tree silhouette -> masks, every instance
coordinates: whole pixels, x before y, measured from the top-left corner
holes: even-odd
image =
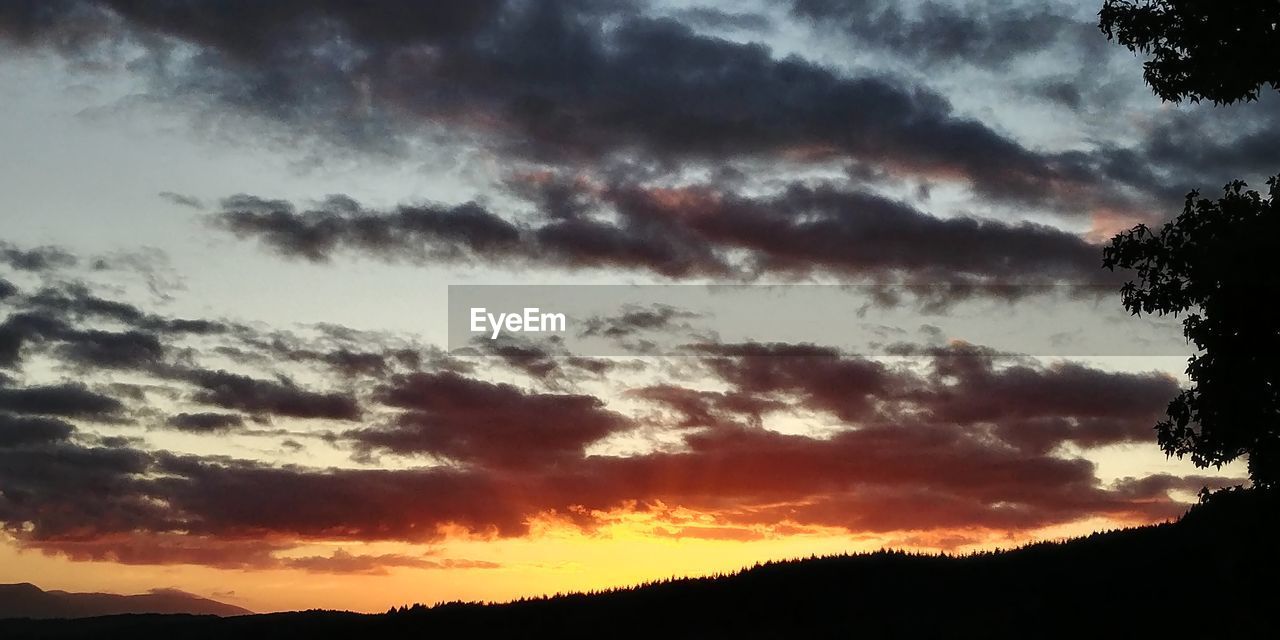
[[[1104,267],[1134,269],[1138,282],[1128,282],[1121,290],[1123,303],[1132,313],[1185,314],[1184,333],[1200,352],[1189,360],[1187,372],[1194,385],[1169,403],[1168,418],[1157,424],[1159,444],[1168,455],[1189,456],[1197,466],[1220,466],[1248,453],[1250,478],[1259,486],[1275,486],[1280,480],[1280,362],[1280,280],[1275,273],[1280,225],[1280,214],[1275,197],[1280,185],[1280,176],[1268,180],[1272,196],[1266,199],[1239,180],[1226,185],[1224,196],[1215,202],[1189,193],[1183,213],[1156,234],[1143,225],[1116,236],[1104,250]]]
[[[1260,89],[1267,85],[1280,91],[1280,2],[1271,0],[1105,0],[1100,16],[1100,26],[1107,36],[1134,51],[1153,56],[1144,64],[1146,81],[1161,99],[1172,102],[1209,100],[1217,104],[1228,104],[1240,100],[1257,100]]]
[[[1273,487],[1280,483],[1280,363],[1280,311],[1276,311],[1280,282],[1274,262],[1280,228],[1275,201],[1280,176],[1269,179],[1270,197],[1266,199],[1239,180],[1226,185],[1224,197],[1215,202],[1188,193],[1183,213],[1155,235],[1143,224],[1116,236],[1104,251],[1104,267],[1136,270],[1137,280],[1122,287],[1122,302],[1132,313],[1187,314],[1183,333],[1201,352],[1190,359],[1187,372],[1193,384],[1170,403],[1167,419],[1157,424],[1159,444],[1168,455],[1189,456],[1197,466],[1218,466],[1248,454],[1250,476],[1257,486]],[[1104,0],[1099,28],[1130,50],[1153,56],[1144,64],[1146,81],[1161,99],[1173,102],[1208,99],[1219,105],[1257,99],[1262,86],[1280,90],[1280,0]]]

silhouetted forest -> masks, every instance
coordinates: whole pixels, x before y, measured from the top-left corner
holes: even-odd
[[[771,563],[719,577],[671,580],[601,593],[564,595],[494,605],[459,603],[406,607],[375,615],[314,611],[223,618],[182,615],[132,615],[58,621],[0,620],[0,638],[284,638],[573,637],[873,637],[1149,637],[1158,634],[1186,637],[1266,637],[1257,633],[1274,627],[1276,612],[1280,500],[1275,492],[1236,489],[1215,493],[1175,523],[1098,533],[1061,543],[1040,543],[1016,549],[964,556],[921,555],[892,551]]]

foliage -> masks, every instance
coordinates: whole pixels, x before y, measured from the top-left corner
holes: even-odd
[[[1256,100],[1264,85],[1280,91],[1280,3],[1275,0],[1106,0],[1100,14],[1100,27],[1108,36],[1133,51],[1153,56],[1144,64],[1146,81],[1160,98],[1172,102],[1209,100],[1217,104]]]
[[[1183,333],[1199,352],[1190,359],[1187,372],[1194,385],[1169,403],[1168,418],[1157,425],[1159,444],[1168,455],[1189,456],[1197,466],[1219,466],[1249,453],[1249,472],[1256,485],[1275,486],[1280,479],[1280,333],[1280,264],[1280,213],[1274,199],[1280,180],[1270,179],[1272,197],[1265,198],[1239,181],[1226,185],[1224,197],[1215,202],[1189,193],[1183,213],[1155,234],[1143,224],[1116,236],[1104,250],[1104,267],[1134,270],[1137,279],[1121,289],[1124,306],[1134,314],[1186,314]]]

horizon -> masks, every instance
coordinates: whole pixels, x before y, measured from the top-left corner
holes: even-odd
[[[1172,220],[1192,189],[1214,198],[1234,178],[1260,190],[1280,166],[1280,94],[1232,106],[1162,102],[1143,81],[1143,61],[1098,29],[1099,3],[828,0],[406,3],[151,3],[17,0],[0,9],[0,261],[0,583],[31,583],[45,590],[131,594],[167,588],[260,612],[317,608],[373,612],[412,602],[501,601],[729,572],[769,561],[895,549],[958,555],[1173,520],[1205,489],[1249,484],[1244,460],[1208,469],[1162,453],[1153,428],[1189,377],[1179,318],[1129,314],[1118,291],[1130,274],[1103,269],[1102,249],[1117,232]]]
[[[404,607],[423,606],[431,608],[455,604],[499,605],[580,595],[594,595],[635,591],[646,587],[687,581],[716,580],[738,576],[763,567],[800,564],[811,561],[844,560],[900,554],[910,557],[961,559],[988,557],[992,554],[1013,553],[1046,545],[1058,546],[1100,535],[1134,531],[1175,524],[1181,516],[1160,521],[1112,529],[1101,529],[1078,535],[1029,540],[1010,547],[977,548],[959,552],[950,552],[944,549],[920,549],[885,547],[872,550],[844,551],[827,554],[772,558],[733,568],[702,573],[673,575],[590,589],[538,593],[493,600],[443,600],[391,603],[383,609],[357,610],[342,608],[320,610],[367,614],[385,613]],[[13,586],[30,586],[47,593],[120,596],[172,595],[229,604],[211,597],[185,591],[175,587],[156,586],[138,593],[125,593],[94,591],[72,591],[44,588],[28,581],[13,583],[0,583],[0,587]],[[248,611],[249,615],[296,612],[304,609],[280,609],[267,611]]]

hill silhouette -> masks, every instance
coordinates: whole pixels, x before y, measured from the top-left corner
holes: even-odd
[[[1191,637],[1265,637],[1276,628],[1277,567],[1280,502],[1273,491],[1230,490],[1216,493],[1176,522],[1094,534],[1080,539],[964,556],[922,555],[891,551],[770,563],[719,577],[677,579],[600,593],[564,595],[493,605],[457,603],[401,608],[379,615],[313,611],[223,618],[192,616],[121,616],[65,621],[0,621],[0,638],[80,638],[457,637],[827,637],[832,635],[870,637],[1114,637],[1122,635]]]
[[[55,590],[45,591],[30,583],[0,584],[0,618],[78,618],[143,613],[174,614],[179,613],[224,616],[251,614],[250,610],[172,589],[157,589],[144,594],[128,595],[105,593],[75,593]]]

